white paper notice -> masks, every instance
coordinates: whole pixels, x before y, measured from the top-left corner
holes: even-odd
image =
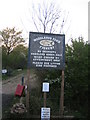
[[[42,92],[49,92],[49,83],[46,82],[44,83],[43,84]]]

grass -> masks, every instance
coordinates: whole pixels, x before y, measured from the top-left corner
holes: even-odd
[[[10,78],[14,77],[20,74],[27,74],[27,69],[22,69],[24,70],[18,69],[14,69],[16,70],[11,70],[13,71],[9,74],[11,75],[5,74],[2,75],[2,80],[6,80]],[[30,69],[30,74],[36,73],[35,72],[35,70],[34,69]]]
[[[3,74],[2,76],[2,80],[6,80],[12,77],[18,76],[17,75],[22,73],[25,74],[26,73],[26,69],[22,70],[15,69],[17,70],[13,70],[9,75],[7,74]]]
[[[20,99],[16,98],[13,94],[12,96],[12,100],[13,99],[10,104],[3,109],[2,107],[2,117],[5,118],[9,117],[11,108],[13,105],[14,104],[20,101],[18,100]]]
[[[20,118],[25,117],[25,114],[21,115],[23,114],[13,114],[11,113],[11,109],[13,106],[15,104],[20,102],[20,98],[18,97],[13,96],[13,99],[10,105],[11,106],[9,106],[6,108],[4,110],[2,114],[4,114],[2,116],[2,120],[5,119],[10,119],[8,118],[12,119],[15,118],[13,119],[17,118]]]
[[[43,99],[44,98],[40,99],[41,92],[37,90],[37,87],[35,90],[33,89],[30,94],[31,94],[30,99],[30,111],[29,111],[31,116],[32,114],[34,117],[35,113],[36,115],[40,115],[40,109],[43,105]],[[17,114],[12,114],[11,115],[10,110],[13,105],[13,104],[18,103],[20,99],[17,97],[13,96],[13,101],[12,101],[10,106],[8,106],[8,109],[7,107],[3,114],[3,117],[8,118],[13,118],[11,119],[16,118],[26,118],[26,114],[21,115]],[[47,98],[47,104],[49,108],[50,106],[51,110],[51,114],[54,115],[58,115],[58,105],[53,103],[53,101],[52,100],[48,100]],[[2,76],[3,80],[6,80],[12,77],[17,76],[17,75],[22,73],[25,74],[27,73],[27,70],[25,69],[20,71],[16,70],[13,71],[11,76],[7,76],[7,75]],[[65,116],[69,116],[67,115],[72,116],[72,115],[75,116],[76,118],[80,118],[82,115],[78,112],[72,111],[68,111],[64,113]],[[30,74],[32,74],[36,71],[32,69],[31,69],[30,72]],[[24,97],[24,104],[26,102]]]

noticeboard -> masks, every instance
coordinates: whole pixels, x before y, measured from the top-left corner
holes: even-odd
[[[34,32],[30,32],[29,35],[29,44],[28,59],[28,68],[45,68],[50,69],[48,68],[53,69],[53,68],[56,69],[61,69],[61,70],[65,68],[65,35],[63,34],[56,34],[42,33]]]

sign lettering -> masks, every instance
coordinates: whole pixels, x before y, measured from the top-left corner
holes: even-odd
[[[41,108],[41,119],[48,118],[46,119],[50,119],[50,108]]]

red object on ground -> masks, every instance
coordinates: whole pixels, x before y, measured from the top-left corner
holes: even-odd
[[[22,96],[23,91],[25,86],[18,84],[16,89],[15,96]]]

